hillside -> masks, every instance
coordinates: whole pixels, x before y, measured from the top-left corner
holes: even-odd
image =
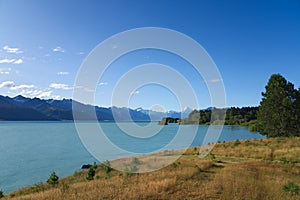
[[[41,184],[27,188],[22,189],[6,195],[3,199],[14,199],[18,200],[33,199],[124,199],[228,199],[244,199],[295,200],[300,198],[300,193],[299,189],[300,181],[300,137],[294,137],[292,138],[279,138],[257,139],[242,141],[235,141],[223,143],[217,143],[211,153],[204,158],[200,159],[197,154],[201,147],[190,148],[177,160],[172,164],[155,172],[138,174],[121,172],[114,170],[106,174],[102,166],[98,166],[96,173],[95,180],[90,181],[86,181],[87,171],[75,172],[74,175],[59,180],[58,186],[53,187],[48,184]],[[156,160],[150,156],[142,156],[144,157],[122,159],[111,161],[112,165],[120,163],[135,163],[135,167],[142,168],[146,160],[151,161],[149,165],[155,164]],[[177,155],[179,151],[166,151],[156,154],[156,156],[169,157]]]
[[[97,120],[102,121],[150,121],[150,118],[155,121],[161,120],[164,116],[174,117],[178,117],[180,116],[187,117],[191,110],[187,109],[182,112],[171,111],[163,112],[158,112],[150,110],[145,110],[141,108],[134,109],[126,108],[114,107],[116,106],[105,108],[107,107],[101,107],[84,104],[71,99],[66,99],[58,100],[48,99],[48,100],[36,98],[27,98],[20,95],[12,98],[10,97],[0,95],[0,121],[43,121],[47,120],[50,121],[54,121],[73,120],[73,110],[79,120],[95,120],[92,113],[95,113]]]

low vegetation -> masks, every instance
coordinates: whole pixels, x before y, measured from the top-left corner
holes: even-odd
[[[229,142],[220,142],[216,144],[214,149],[204,158],[199,158],[198,154],[201,149],[206,147],[195,147],[187,149],[181,157],[171,164],[159,170],[148,173],[134,173],[129,170],[131,167],[135,171],[142,168],[146,161],[160,162],[157,160],[151,160],[151,156],[144,156],[113,161],[106,162],[98,166],[93,177],[97,177],[92,180],[86,180],[89,170],[76,172],[71,176],[64,178],[60,178],[56,188],[49,184],[40,184],[13,192],[4,196],[4,199],[28,200],[49,199],[168,199],[243,199],[300,200],[299,188],[300,184],[300,138],[296,137],[289,138],[276,138],[245,140],[240,140]],[[118,171],[111,168],[116,161],[120,161],[128,167],[128,171],[124,172]],[[159,156],[170,157],[178,154],[178,151],[166,151],[156,154]]]
[[[58,183],[59,178],[54,171],[50,176],[48,180],[47,179],[47,183],[53,186],[56,186]]]

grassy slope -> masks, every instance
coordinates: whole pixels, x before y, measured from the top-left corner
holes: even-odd
[[[300,186],[300,138],[272,138],[268,139],[260,139],[237,142],[218,143],[210,154],[205,159],[200,159],[197,155],[201,147],[188,149],[175,163],[152,173],[128,174],[113,170],[108,177],[98,166],[95,180],[91,181],[86,180],[87,171],[76,173],[72,176],[60,179],[60,183],[55,189],[46,184],[22,189],[7,195],[4,199],[34,199],[148,199],[260,199],[280,200],[285,199],[291,200],[296,199],[300,199],[300,195],[294,195],[283,191],[282,187],[290,180]],[[175,151],[161,152],[158,156],[168,156],[177,155]],[[149,159],[148,157],[138,158],[141,162],[136,167],[142,167],[143,159]],[[127,162],[123,158],[120,162]]]

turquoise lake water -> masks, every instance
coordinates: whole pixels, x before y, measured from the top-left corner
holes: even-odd
[[[79,170],[82,164],[97,162],[98,163],[103,160],[108,160],[126,156],[128,155],[112,151],[104,152],[100,161],[94,158],[86,149],[82,143],[73,122],[0,122],[0,189],[6,193],[27,186],[45,182],[51,173],[55,171],[59,177],[68,176]],[[106,134],[106,136],[110,141],[126,151],[134,152],[144,154],[161,150],[175,138],[179,127],[188,135],[178,142],[168,147],[171,149],[177,149],[185,147],[186,143],[185,138],[190,138],[189,135],[192,130],[197,130],[196,135],[189,146],[195,146],[202,145],[208,126],[202,126],[188,125],[180,126],[177,124],[171,124],[167,126],[162,126],[154,124],[146,129],[147,123],[137,123],[141,127],[145,126],[145,130],[151,133],[151,127],[154,131],[161,129],[158,134],[146,138],[138,138],[124,133],[114,122],[104,122],[99,124]],[[218,141],[226,141],[247,139],[254,138],[265,138],[258,133],[250,133],[246,127],[236,126],[224,126]],[[123,123],[125,126],[129,124]]]

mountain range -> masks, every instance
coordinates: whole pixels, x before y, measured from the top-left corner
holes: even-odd
[[[96,118],[100,121],[151,121],[160,121],[163,117],[182,118],[186,118],[193,109],[187,108],[181,112],[173,111],[161,112],[149,110],[141,108],[134,109],[122,107],[108,107],[108,108],[84,104],[71,99],[64,99],[60,100],[48,99],[48,100],[36,98],[27,98],[20,95],[12,98],[7,96],[0,96],[0,121],[55,121],[74,120],[73,113],[78,117],[75,119],[84,120],[90,120],[95,119],[94,115],[96,114]]]

